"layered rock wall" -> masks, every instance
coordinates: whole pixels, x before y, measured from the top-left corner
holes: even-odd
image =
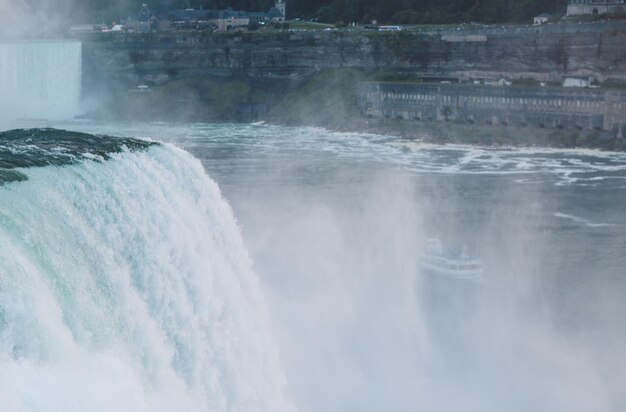
[[[204,33],[100,34],[83,37],[83,68],[84,90],[88,93],[103,87],[134,87],[139,84],[157,85],[180,79],[241,75],[250,79],[299,80],[326,69],[351,67],[369,71],[382,70],[398,74],[417,76],[452,76],[462,80],[485,77],[516,79],[528,78],[540,81],[558,82],[567,76],[589,76],[600,82],[626,82],[626,23],[586,23],[556,25],[474,28],[451,30],[431,30],[388,32],[346,31],[316,31],[257,33],[211,34]]]

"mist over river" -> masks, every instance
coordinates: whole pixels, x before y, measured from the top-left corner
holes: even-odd
[[[148,310],[147,319],[158,320],[155,333],[164,330],[163,349],[148,351],[155,365],[161,365],[160,381],[144,370],[150,363],[125,362],[137,345],[89,345],[77,338],[76,330],[96,332],[98,328],[60,320],[85,358],[108,365],[104,378],[85,372],[87,381],[112,378],[129,375],[125,392],[146,398],[135,403],[122,399],[117,410],[147,410],[165,395],[174,405],[179,398],[199,410],[400,411],[618,411],[626,409],[625,295],[626,291],[626,154],[585,151],[428,146],[394,137],[330,132],[321,129],[242,125],[120,124],[72,122],[52,125],[57,128],[97,134],[154,140],[166,144],[141,153],[153,164],[132,168],[134,174],[144,170],[139,182],[121,168],[103,193],[119,193],[116,204],[136,203],[134,225],[163,226],[166,230],[139,230],[129,245],[141,239],[144,259],[154,259],[153,264],[134,264],[136,269],[169,277],[186,276],[203,283],[205,265],[213,286],[171,295],[169,306],[158,303],[167,286],[139,288],[139,296],[160,310]],[[470,285],[467,281],[437,282],[419,267],[428,239],[438,238],[446,247],[465,248],[484,263],[484,279]],[[211,211],[218,200],[193,194],[205,185],[194,166],[192,174],[176,171],[190,162],[175,146],[198,158],[230,208],[242,237],[240,246],[225,212],[215,216]],[[0,186],[0,195],[8,199],[43,173],[25,170],[28,181]],[[217,240],[208,256],[194,244],[225,230],[229,233],[227,243]],[[4,386],[16,376],[42,376],[21,370],[24,361],[13,353],[13,374],[0,376]],[[109,170],[120,162],[131,162],[139,155],[123,153],[99,167]],[[64,361],[40,361],[50,377],[63,370]],[[86,177],[58,176],[68,188],[84,184]],[[251,279],[251,293],[230,284],[234,272],[243,286]],[[197,328],[207,329],[192,344],[184,336]],[[117,206],[96,203],[91,213],[106,213]],[[32,386],[14,398],[15,405],[32,397]],[[78,384],[71,379],[55,390],[62,393]],[[0,205],[0,231],[6,228],[7,214]],[[111,410],[86,401],[82,410]],[[157,382],[173,379],[178,384],[171,391]],[[205,223],[196,208],[205,208],[212,217]],[[181,314],[180,323],[167,315],[168,307]],[[190,190],[191,206],[176,200]],[[72,216],[56,216],[45,223],[50,226]],[[79,196],[96,196],[97,183]],[[229,314],[220,326],[213,321],[219,313]],[[150,170],[162,167],[169,180]],[[171,204],[166,215],[159,212],[162,203]],[[202,317],[203,303],[214,316]],[[154,342],[143,340],[139,353]],[[14,410],[51,410],[28,406]],[[3,332],[1,342],[11,341],[10,334]],[[121,211],[117,225],[128,222]],[[80,162],[90,169],[91,159]],[[119,254],[118,263],[130,258]],[[100,229],[106,235],[106,219]]]

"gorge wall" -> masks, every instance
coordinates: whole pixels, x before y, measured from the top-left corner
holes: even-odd
[[[426,30],[387,32],[349,31],[304,31],[213,34],[209,33],[170,33],[132,34],[109,33],[83,36],[83,85],[86,93],[105,87],[135,87],[139,84],[158,85],[181,79],[241,75],[247,78],[286,81],[303,79],[325,69],[352,68],[368,71],[381,70],[416,76],[450,76],[466,79],[485,77],[503,77],[511,79],[533,79],[537,81],[560,82],[564,76],[590,76],[599,82],[626,82],[626,22],[605,23],[558,24],[539,26],[487,27],[447,30]]]

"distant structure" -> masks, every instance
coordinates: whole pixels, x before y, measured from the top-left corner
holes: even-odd
[[[245,30],[251,25],[263,25],[269,23],[279,23],[285,21],[286,14],[286,9],[285,0],[277,0],[274,6],[267,12],[253,12],[233,10],[232,8],[221,10],[204,10],[186,9],[172,10],[158,16],[158,30],[200,30],[213,29],[219,31]]]
[[[612,13],[620,13],[626,11],[626,7],[625,0],[570,0],[567,9],[567,16],[586,15],[596,15]]]
[[[539,25],[547,23],[550,17],[550,15],[546,13],[544,13],[534,17],[534,25]]]
[[[623,136],[626,131],[626,92],[584,88],[552,88],[548,90],[542,87],[505,87],[441,84],[361,83],[358,89],[358,102],[364,116],[374,118],[385,118],[424,121],[450,121],[493,125],[497,124],[521,127],[530,126],[545,128],[609,131],[616,131]]]
[[[584,76],[568,76],[563,79],[562,87],[572,87],[587,88],[592,85],[592,77]]]
[[[285,0],[277,0],[275,6],[276,9],[282,14],[283,18],[286,18],[286,4]]]
[[[126,22],[125,29],[140,33],[148,32],[155,29],[157,24],[157,18],[152,13],[146,4],[144,2],[134,18],[129,18]]]

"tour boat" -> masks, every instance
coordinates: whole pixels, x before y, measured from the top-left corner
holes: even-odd
[[[440,239],[428,239],[425,250],[420,257],[420,264],[423,269],[438,275],[445,276],[450,278],[462,280],[479,281],[483,279],[483,268],[482,261],[478,258],[467,254],[465,250],[456,251],[452,250],[444,250]]]

